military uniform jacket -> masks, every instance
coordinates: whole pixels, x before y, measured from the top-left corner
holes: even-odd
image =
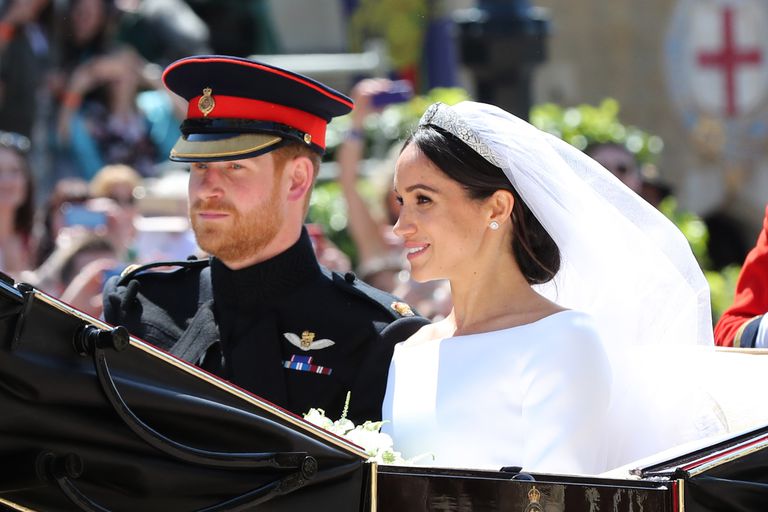
[[[104,292],[104,316],[108,323],[125,326],[133,335],[213,373],[296,414],[306,413],[312,407],[324,409],[330,418],[340,417],[348,390],[351,394],[348,417],[354,421],[380,418],[389,364],[394,344],[407,338],[428,321],[413,315],[408,307],[393,296],[371,287],[348,274],[331,273],[318,264],[305,229],[298,242],[285,252],[269,260],[235,272],[216,259],[182,262],[177,270],[160,272],[141,267],[107,282]]]

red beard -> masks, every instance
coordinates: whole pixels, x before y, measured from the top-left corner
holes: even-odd
[[[230,203],[221,200],[195,201],[190,210],[191,223],[198,244],[203,250],[225,262],[236,262],[252,258],[260,253],[275,237],[279,231],[283,222],[277,194],[273,193],[266,203],[257,206],[245,212],[240,212]],[[201,211],[215,211],[228,213],[230,218],[220,221],[208,221],[201,219],[197,214]]]

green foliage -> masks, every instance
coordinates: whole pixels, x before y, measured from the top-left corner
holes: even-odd
[[[705,271],[705,276],[710,287],[710,293],[713,316],[713,321],[716,322],[727,308],[730,307],[733,302],[736,285],[741,268],[740,265],[733,264],[725,267],[719,271],[709,270]]]
[[[604,100],[597,106],[584,104],[574,107],[564,108],[556,104],[548,103],[535,106],[530,111],[530,122],[535,126],[562,139],[581,150],[594,143],[614,142],[623,145],[632,152],[641,164],[654,162],[663,148],[663,142],[661,138],[636,127],[623,124],[618,117],[620,107],[616,100],[610,98]]]
[[[355,260],[356,250],[353,242],[346,232],[347,220],[346,207],[341,192],[341,186],[336,181],[325,181],[316,183],[310,201],[310,207],[308,215],[308,222],[320,224],[329,240],[335,244],[338,248]]]
[[[664,199],[659,206],[660,211],[674,223],[682,232],[691,246],[692,251],[702,269],[707,269],[711,268],[711,262],[709,257],[707,245],[709,236],[706,224],[696,215],[692,213],[679,210],[676,198],[670,196]]]

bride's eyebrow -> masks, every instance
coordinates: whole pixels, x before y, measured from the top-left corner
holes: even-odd
[[[406,188],[405,191],[409,193],[414,191],[415,190],[422,190],[430,192],[438,193],[440,191],[439,190],[427,185],[423,184],[415,184]]]

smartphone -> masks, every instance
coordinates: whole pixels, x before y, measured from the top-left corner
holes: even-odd
[[[398,81],[393,81],[388,89],[375,94],[371,98],[371,102],[374,107],[379,108],[393,104],[406,102],[413,97],[414,93],[413,89],[409,81],[405,80],[396,80]]]
[[[91,210],[85,206],[78,204],[68,204],[63,207],[64,222],[65,226],[82,226],[91,229],[95,229],[105,227],[107,223],[107,217],[105,212]]]

